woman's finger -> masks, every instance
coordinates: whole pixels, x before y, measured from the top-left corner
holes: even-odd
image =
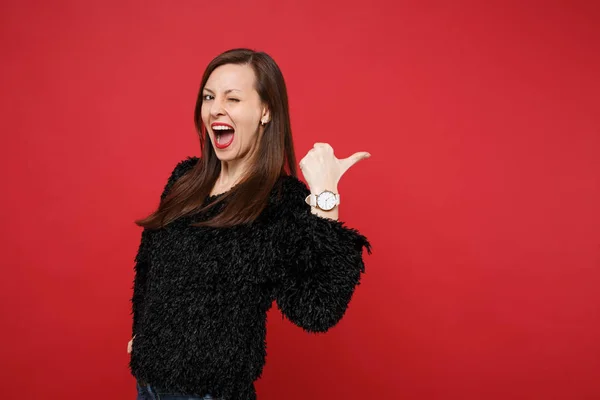
[[[358,152],[345,159],[341,159],[340,162],[341,168],[342,166],[342,172],[341,170],[342,175],[351,167],[359,161],[371,157],[370,153],[366,152]]]

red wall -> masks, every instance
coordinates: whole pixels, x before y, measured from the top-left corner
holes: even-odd
[[[341,180],[341,219],[364,232],[374,244],[374,255],[365,257],[368,271],[343,321],[326,335],[307,335],[273,311],[269,314],[268,363],[257,386],[260,399],[600,399],[600,100],[600,9],[592,2],[451,2],[335,2],[55,1],[2,1],[0,16],[1,142],[2,295],[0,376],[3,398],[94,399],[134,399],[134,381],[127,371],[132,269],[140,231],[132,222],[154,209],[166,178],[177,161],[199,153],[191,116],[202,71],[212,57],[231,47],[247,46],[269,52],[281,66],[288,84],[298,159],[317,141],[330,142],[340,158],[357,151],[369,151],[373,157],[356,165]]]

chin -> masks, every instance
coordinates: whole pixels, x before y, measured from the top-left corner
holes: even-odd
[[[237,158],[236,153],[229,150],[228,151],[224,151],[213,147],[213,151],[214,150],[217,157],[220,161],[231,161]]]

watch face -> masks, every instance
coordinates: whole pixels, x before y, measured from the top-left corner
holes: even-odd
[[[324,210],[330,210],[334,208],[336,204],[336,197],[334,193],[329,191],[323,191],[317,198],[317,203],[318,207]]]

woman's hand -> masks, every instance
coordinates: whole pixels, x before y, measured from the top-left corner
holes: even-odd
[[[367,152],[358,152],[347,158],[343,159],[336,158],[332,147],[326,143],[315,143],[313,147],[300,162],[299,165],[310,189],[311,193],[318,194],[324,190],[330,190],[337,193],[337,186],[343,174],[352,166],[359,161],[370,157],[371,155]]]
[[[130,354],[132,350],[132,344],[135,337],[135,334],[134,337],[128,342],[127,349],[127,353]]]

